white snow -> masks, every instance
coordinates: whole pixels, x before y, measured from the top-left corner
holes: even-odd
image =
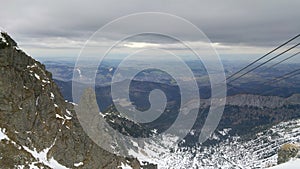
[[[70,111],[67,109],[66,108],[66,113],[69,115],[64,115],[66,120],[71,120],[72,119],[72,115]]]
[[[40,80],[40,76],[35,73],[34,76],[39,80]]]
[[[70,102],[66,101],[69,103],[75,106],[79,105],[73,102]]]
[[[50,83],[50,81],[48,80],[44,80],[43,78],[42,82],[45,83],[51,84]]]
[[[72,116],[71,112],[67,109],[66,108],[66,113],[70,116]]]
[[[55,96],[51,91],[50,93],[50,98],[52,101],[55,97]]]
[[[67,120],[71,120],[72,118],[72,117],[64,115],[65,119]]]
[[[24,146],[22,147],[28,152],[36,159],[40,162],[50,167],[50,168],[61,169],[68,169],[68,168],[64,166],[59,163],[52,157],[49,159],[48,160],[47,155],[49,151],[54,145],[56,141],[56,138],[53,143],[50,147],[45,149],[40,152],[38,152],[35,150],[30,150],[28,147]]]
[[[78,162],[80,163],[74,163],[74,166],[77,167],[81,166],[85,163],[81,162]]]
[[[136,142],[132,142],[133,149],[129,149],[128,154],[139,159],[139,161],[147,161],[154,164],[158,164],[158,168],[191,168],[206,169],[223,168],[221,169],[238,168],[248,169],[253,168],[264,168],[276,165],[277,161],[277,151],[279,147],[286,143],[296,143],[300,142],[300,120],[294,120],[292,121],[280,123],[272,127],[268,130],[256,135],[255,138],[249,141],[241,141],[240,136],[232,136],[216,145],[208,146],[197,146],[187,149],[182,149],[175,145],[171,144],[175,142],[176,137],[169,135],[162,135],[163,139],[161,140],[150,142],[145,142],[139,146]],[[217,134],[215,134],[209,140],[220,139],[218,135],[225,136],[232,129],[228,128],[221,131],[216,131]],[[169,151],[171,147],[173,151]]]
[[[19,165],[18,164],[17,169],[24,169],[25,166],[23,165]]]
[[[35,104],[37,107],[39,100],[39,95],[36,99]]]
[[[269,168],[270,169],[299,169],[300,167],[300,159],[293,159],[289,161],[290,162],[285,163]]]
[[[29,164],[30,169],[40,169],[35,165],[36,163],[37,162],[32,162],[34,163]]]
[[[143,143],[144,144],[143,148],[138,146],[138,145],[135,141],[131,140],[132,144],[135,148],[136,149],[132,149],[128,150],[128,154],[134,157],[136,157],[139,161],[143,162],[143,161],[158,165],[160,169],[161,168],[168,168],[174,165],[170,164],[166,165],[167,164],[166,160],[171,160],[167,158],[166,159],[167,155],[171,155],[170,152],[170,148],[173,148],[174,144],[172,144],[178,140],[178,137],[174,136],[172,136],[168,134],[169,135],[162,135],[162,137],[158,140],[154,139]],[[179,165],[174,168],[179,167],[180,167],[180,165]],[[179,163],[182,161],[178,161]]]
[[[191,130],[190,133],[190,135],[195,135],[196,130],[195,132],[195,130]]]
[[[37,67],[37,64],[35,63],[32,65],[28,65],[27,68],[32,68]],[[31,70],[30,72],[32,72]]]
[[[16,46],[14,46],[15,49],[21,51],[23,50],[19,47],[17,46]]]
[[[0,32],[0,37],[5,44],[6,42],[6,45],[9,45],[5,38],[3,37],[1,33]],[[2,32],[2,31],[1,30],[1,32]]]
[[[72,119],[72,115],[71,117],[66,115],[63,115],[63,116],[59,114],[56,114],[56,118],[59,119],[63,119],[62,125],[63,124],[64,125],[66,121],[67,120],[71,120]]]
[[[65,120],[61,115],[57,114],[56,113],[56,118],[63,119]]]
[[[132,169],[132,167],[125,163],[126,164],[122,163],[121,162],[121,166],[118,167],[121,167],[123,169]]]
[[[158,130],[157,129],[153,129],[152,131],[154,134],[158,134]]]
[[[5,131],[7,130],[3,129],[0,128],[0,141],[5,139],[8,140],[10,139],[8,137],[5,133]]]
[[[101,112],[98,113],[104,118],[106,115]]]
[[[138,143],[132,140],[131,141],[133,145],[133,146],[138,147]]]

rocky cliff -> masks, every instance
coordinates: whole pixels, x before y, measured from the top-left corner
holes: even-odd
[[[97,146],[83,131],[77,119],[74,110],[74,105],[65,101],[58,89],[57,85],[53,82],[51,73],[45,70],[45,66],[30,57],[17,47],[17,43],[5,33],[2,32],[0,38],[0,130],[0,164],[1,168],[96,168],[121,168],[118,166],[130,166],[133,168],[140,168],[139,162],[134,159],[127,159],[113,155]]]
[[[295,157],[299,158],[300,156],[299,152],[300,146],[296,144],[292,144],[288,143],[289,144],[285,144],[281,146],[278,150],[278,154],[277,163],[279,164],[284,163],[290,161],[291,158],[295,158]]]

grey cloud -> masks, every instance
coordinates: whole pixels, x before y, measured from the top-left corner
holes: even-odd
[[[72,39],[85,40],[95,31],[105,24],[116,18],[129,14],[137,12],[164,12],[173,14],[185,18],[190,21],[206,33],[212,42],[228,45],[242,44],[252,46],[269,46],[276,45],[289,38],[299,33],[300,27],[299,16],[300,18],[300,12],[298,8],[300,5],[300,1],[296,0],[274,1],[266,1],[256,0],[247,2],[238,0],[218,1],[181,1],[177,0],[169,1],[146,1],[134,0],[118,1],[114,0],[104,1],[81,1],[77,0],[73,1],[62,0],[58,1],[42,1],[35,0],[31,1],[11,1],[1,2],[0,11],[0,26],[21,39],[32,38],[64,37]],[[190,41],[197,41],[197,38],[183,29],[173,28],[179,34],[184,34]],[[124,29],[135,29],[132,27],[121,27],[113,31],[117,33],[121,33],[125,31]],[[151,42],[157,40],[149,38],[144,39]],[[143,41],[143,39],[135,39],[138,41]],[[114,38],[112,35],[107,38]]]

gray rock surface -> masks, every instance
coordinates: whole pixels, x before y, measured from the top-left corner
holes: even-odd
[[[285,144],[279,148],[278,152],[278,156],[277,163],[279,164],[287,162],[292,158],[296,157],[300,149],[299,145],[293,144]]]
[[[53,82],[51,73],[45,70],[45,66],[31,58],[18,48],[16,43],[5,33],[1,33],[0,58],[0,127],[2,132],[9,137],[6,139],[2,139],[0,143],[0,164],[1,168],[17,168],[16,166],[22,165],[26,168],[30,168],[29,166],[34,164],[40,168],[50,168],[34,157],[29,151],[41,152],[48,149],[47,156],[47,160],[52,159],[56,160],[60,164],[68,168],[76,168],[76,164],[82,162],[78,167],[79,168],[118,168],[122,163],[130,165],[134,168],[140,168],[139,162],[135,159],[126,159],[112,154],[104,150],[95,144],[85,133],[82,129],[78,121],[72,104],[65,101],[61,94],[57,85]]]

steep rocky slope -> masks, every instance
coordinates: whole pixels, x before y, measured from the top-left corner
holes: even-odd
[[[113,155],[97,146],[83,131],[77,119],[74,110],[74,105],[65,101],[58,89],[57,85],[53,82],[51,73],[45,70],[45,66],[31,58],[18,48],[16,43],[5,33],[1,33],[0,46],[0,129],[0,164],[1,168],[120,168],[117,166],[131,166],[134,168],[140,168],[139,162],[135,159],[127,159]]]

